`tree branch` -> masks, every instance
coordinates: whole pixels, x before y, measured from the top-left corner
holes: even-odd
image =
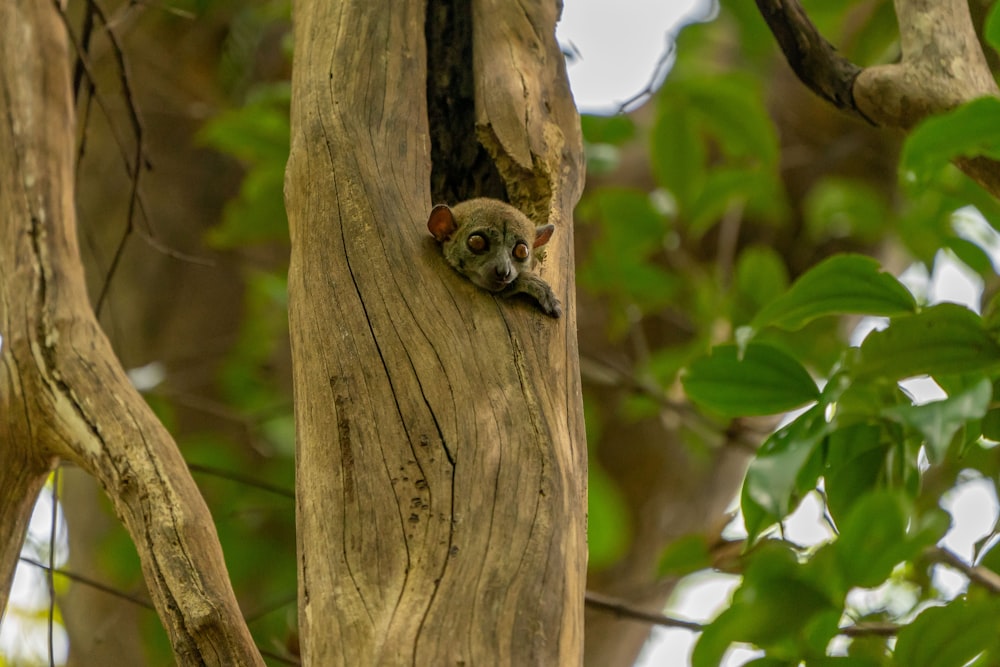
[[[33,0],[10,0],[0,3],[0,109],[6,115],[0,129],[0,255],[0,330],[5,335],[0,357],[0,505],[0,537],[12,537],[0,547],[0,599],[7,596],[12,555],[23,539],[23,522],[49,467],[61,457],[73,461],[100,482],[137,547],[146,582],[180,665],[264,664],[238,608],[228,577],[212,518],[171,436],[127,378],[90,306],[77,242],[73,181],[74,131],[73,94],[66,33],[56,4]]]
[[[1000,92],[987,64],[971,20],[967,0],[894,0],[899,27],[902,57],[899,63],[860,68],[837,54],[834,48],[820,36],[797,0],[757,0],[758,9],[771,29],[789,64],[805,85],[832,104],[879,126],[909,130],[925,118],[948,111],[961,104],[983,96],[998,96]],[[956,166],[994,195],[1000,197],[1000,163],[983,157],[968,156],[954,160]]]
[[[626,601],[592,591],[587,591],[585,595],[586,605],[592,608],[613,613],[619,616],[664,627],[669,627],[685,629],[695,632],[700,632],[705,627],[699,623],[670,617],[663,614],[641,610],[633,607]]]
[[[838,108],[859,114],[854,101],[852,87],[862,69],[837,53],[836,48],[820,35],[797,0],[756,0],[759,11],[773,33],[789,64],[800,80],[818,95]]]
[[[993,594],[1000,594],[1000,575],[985,567],[971,565],[952,552],[942,547],[933,547],[928,552],[928,557],[933,561],[956,569],[966,576],[972,582],[981,586]]]

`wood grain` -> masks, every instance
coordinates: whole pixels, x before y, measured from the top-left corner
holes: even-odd
[[[425,227],[431,205],[424,13],[422,1],[386,6],[361,0],[336,3],[304,2],[296,4],[291,156],[285,182],[292,243],[289,291],[297,418],[297,493],[300,576],[300,629],[304,663],[328,665],[579,664],[581,660],[585,553],[585,449],[573,310],[571,209],[579,193],[582,168],[578,127],[554,36],[555,10],[545,3],[473,6],[475,51],[513,54],[494,70],[484,71],[480,55],[474,58],[478,128],[500,170],[513,202],[536,219],[558,226],[544,272],[567,307],[567,316],[555,322],[526,303],[497,299],[449,270]],[[493,87],[512,92],[483,103],[481,92]]]

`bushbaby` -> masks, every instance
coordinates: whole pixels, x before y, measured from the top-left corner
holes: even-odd
[[[453,207],[438,205],[432,209],[428,222],[428,230],[443,247],[443,253],[447,263],[477,286],[505,297],[517,294],[527,294],[537,302],[541,310],[552,317],[559,317],[562,311],[560,303],[547,283],[531,271],[537,258],[536,250],[548,242],[554,231],[554,225],[548,224],[536,227],[522,212],[510,205],[495,199],[478,198],[459,203]]]

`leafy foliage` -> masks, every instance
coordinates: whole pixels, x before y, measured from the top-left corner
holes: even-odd
[[[674,396],[679,384],[699,409],[686,432],[693,452],[706,448],[705,428],[736,428],[748,418],[792,411],[754,453],[739,502],[747,535],[737,567],[743,579],[730,604],[701,634],[691,661],[697,666],[718,666],[734,642],[750,643],[765,653],[754,665],[987,665],[1000,660],[997,619],[1000,591],[974,581],[958,597],[937,590],[931,573],[943,562],[937,546],[951,525],[940,498],[965,479],[1000,479],[1000,411],[995,398],[1000,382],[1000,328],[995,297],[984,308],[931,301],[917,281],[900,278],[870,255],[873,245],[891,246],[929,274],[947,261],[994,282],[999,204],[949,163],[957,157],[980,155],[998,158],[997,100],[976,100],[916,127],[901,148],[896,183],[810,163],[808,178],[782,172],[789,157],[771,118],[785,111],[764,93],[767,35],[749,4],[732,0],[711,24],[687,26],[679,38],[677,64],[657,96],[655,115],[646,133],[642,127],[612,134],[597,120],[583,124],[589,149],[613,141],[616,156],[645,141],[655,185],[645,190],[615,186],[590,190],[579,210],[580,220],[596,226],[599,242],[580,266],[581,286],[603,296],[611,311],[612,334],[619,336],[662,317],[685,333],[652,349],[634,372]],[[806,2],[812,17],[830,34],[851,26],[848,54],[865,63],[890,61],[898,50],[891,2],[878,2],[860,23],[852,2]],[[811,548],[795,544],[784,535],[785,522],[805,497],[819,492],[833,537]],[[683,537],[665,550],[657,571],[666,578],[713,567],[713,539],[700,534]],[[875,610],[858,608],[853,592],[877,589],[912,592]],[[1000,565],[996,539],[985,537],[968,560],[996,572]],[[943,394],[937,401],[915,398],[908,389],[912,377],[934,382]],[[991,45],[1000,45],[1000,10],[994,8],[984,30]],[[854,341],[849,333],[860,317],[875,318],[878,329]],[[709,55],[723,37],[737,42],[723,64]]]

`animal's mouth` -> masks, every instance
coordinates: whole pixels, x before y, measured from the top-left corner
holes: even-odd
[[[509,286],[513,281],[512,279],[498,279],[500,278],[490,277],[480,277],[477,283],[480,287],[492,292],[498,292],[503,290]]]

